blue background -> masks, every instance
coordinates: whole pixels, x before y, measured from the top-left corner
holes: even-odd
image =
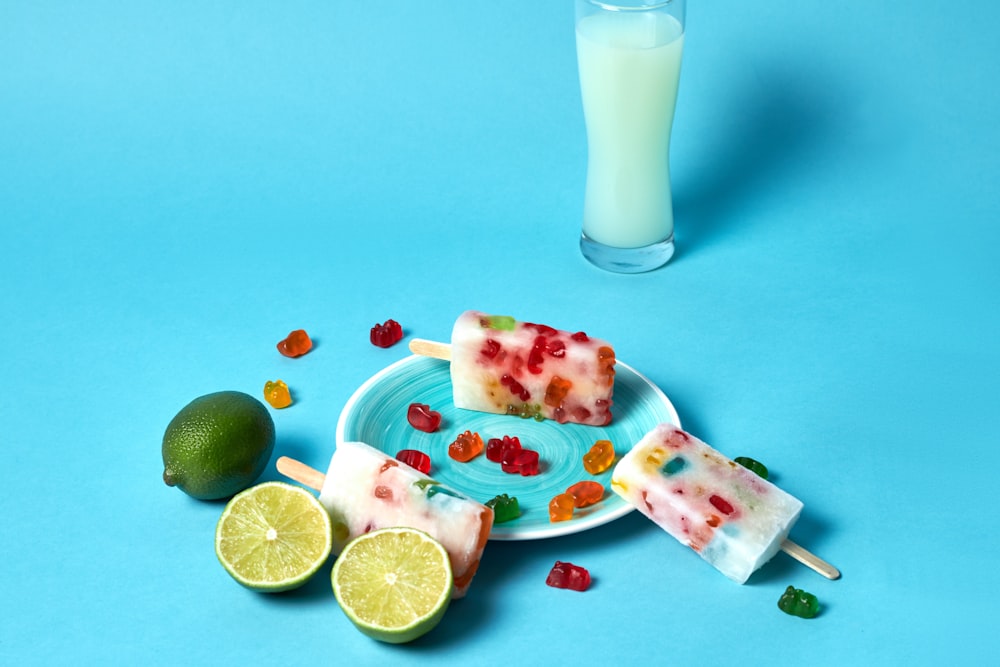
[[[57,2],[0,2],[0,359],[2,363],[0,664],[376,664],[622,664],[656,660],[657,664],[931,664],[970,662],[996,652],[996,422],[1000,352],[997,341],[1000,148],[996,3],[774,1],[767,3],[691,2],[671,158],[679,253],[664,269],[635,277],[602,273],[577,252],[586,156],[570,2]],[[297,403],[274,414],[277,452],[325,469],[340,409],[363,380],[409,352],[370,346],[367,330],[390,317],[402,322],[407,336],[447,340],[454,317],[469,307],[599,335],[671,396],[686,429],[732,456],[752,454],[807,508],[792,537],[842,569],[843,579],[831,583],[780,554],[742,587],[728,581],[637,513],[582,534],[535,542],[491,543],[471,590],[435,631],[407,647],[379,645],[356,632],[336,606],[325,570],[296,593],[266,597],[240,588],[217,563],[211,541],[223,504],[196,501],[161,483],[160,438],[172,415],[197,395],[229,388],[259,395],[266,379],[283,378]],[[544,577],[556,558],[587,566],[596,584],[583,594],[545,587]],[[775,602],[789,583],[818,595],[823,615],[808,621],[781,614]],[[301,359],[283,359],[273,346],[295,328],[307,328],[318,345]],[[280,478],[271,461],[263,479]]]

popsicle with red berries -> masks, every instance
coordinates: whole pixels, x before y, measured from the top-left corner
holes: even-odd
[[[611,423],[616,355],[610,344],[581,332],[572,333],[541,324],[519,321],[509,316],[496,315],[470,310],[459,316],[454,325],[450,345],[419,339],[412,340],[409,347],[414,353],[449,360],[454,404],[458,408],[544,420],[602,426]]]

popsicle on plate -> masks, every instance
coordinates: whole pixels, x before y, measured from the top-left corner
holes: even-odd
[[[613,490],[684,545],[688,546],[730,579],[742,584],[778,551],[803,508],[800,501],[672,424],[661,424],[651,431],[624,456],[614,469],[611,484]]]
[[[508,316],[501,316],[470,310],[459,316],[453,328],[450,351],[433,353],[425,347],[426,341],[414,340],[410,346],[414,352],[449,359],[455,407],[478,411],[599,426],[610,424],[615,371],[615,352],[610,344],[581,332],[573,333],[556,329],[546,325],[520,321]]]
[[[440,484],[425,474],[364,443],[356,442],[341,442],[337,446],[322,484],[319,500],[330,512],[333,524],[333,553],[338,554],[352,538],[378,528],[403,526],[423,530],[441,543],[448,552],[454,575],[454,598],[464,597],[478,566],[492,527],[494,515],[490,508]]]

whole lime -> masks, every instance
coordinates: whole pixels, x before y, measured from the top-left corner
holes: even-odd
[[[163,480],[169,486],[176,486],[192,497],[205,500],[226,498],[247,488],[260,476],[269,461],[275,442],[274,423],[266,407],[251,395],[235,391],[222,391],[198,397],[181,409],[168,425],[163,437],[162,454],[164,467]]]

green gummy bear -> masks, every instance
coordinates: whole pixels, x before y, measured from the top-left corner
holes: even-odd
[[[819,604],[816,596],[801,589],[797,589],[792,586],[788,586],[778,601],[778,607],[785,613],[803,618],[813,618],[819,613]]]
[[[517,498],[508,496],[508,494],[499,494],[485,503],[485,504],[494,511],[494,523],[501,523],[515,519],[521,515]]]
[[[486,318],[488,327],[495,330],[512,331],[516,328],[516,319],[510,316],[496,315],[491,315]]]
[[[733,460],[738,464],[748,469],[756,474],[767,481],[769,475],[768,470],[763,464],[749,457],[738,457]]]

